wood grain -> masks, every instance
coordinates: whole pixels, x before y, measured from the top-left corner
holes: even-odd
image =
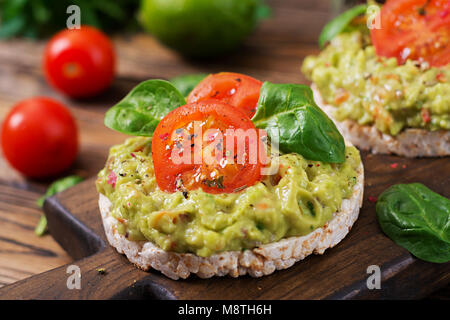
[[[14,282],[28,277],[34,274],[43,272],[69,262],[73,259],[54,241],[50,235],[42,237],[36,237],[33,232],[42,212],[36,205],[36,199],[40,196],[37,193],[19,189],[0,183],[0,222],[1,226],[0,243],[0,286]]]
[[[190,72],[234,71],[246,73],[264,80],[280,82],[308,83],[300,72],[301,62],[306,55],[317,52],[316,41],[321,28],[333,13],[333,5],[329,0],[308,1],[288,0],[267,2],[273,7],[273,16],[262,23],[254,33],[235,54],[208,61],[187,60],[162,46],[154,38],[145,34],[114,36],[119,61],[117,77],[111,87],[97,98],[79,100],[71,100],[61,95],[48,86],[42,74],[41,65],[44,41],[10,40],[0,42],[0,121],[17,101],[37,95],[43,95],[53,97],[65,103],[71,110],[77,121],[80,133],[80,152],[74,165],[60,176],[76,173],[86,178],[94,176],[103,165],[110,146],[123,141],[124,136],[103,127],[104,111],[119,100],[134,86],[141,81],[150,78],[166,78]],[[29,276],[66,264],[72,260],[49,235],[39,239],[32,231],[41,212],[34,204],[36,198],[42,194],[52,179],[38,181],[26,179],[12,169],[0,155],[0,239],[0,286],[11,283]],[[366,194],[381,192],[376,186],[385,179],[414,180],[422,174],[426,177],[428,170],[436,170],[436,163],[418,160],[415,171],[402,170],[386,172],[380,177],[376,168],[370,168],[374,180],[367,185]],[[129,279],[126,274],[118,273],[101,279],[113,279],[124,285]],[[140,294],[148,294],[156,289],[146,282],[139,287]],[[128,266],[126,259],[111,257],[104,262],[112,266],[119,261]],[[449,173],[447,172],[430,178],[431,183],[437,183]],[[98,261],[86,259],[88,271],[98,265]],[[269,290],[270,286],[256,279],[257,288]],[[90,297],[100,298],[103,291],[89,293]],[[183,288],[189,292],[196,291],[195,286]],[[127,290],[124,294],[136,294],[136,290]],[[438,185],[436,191],[447,190]],[[294,294],[286,294],[286,298],[293,298]],[[355,261],[355,257],[348,256],[349,261]],[[145,273],[139,277],[146,277]]]

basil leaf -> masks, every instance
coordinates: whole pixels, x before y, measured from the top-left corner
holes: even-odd
[[[160,120],[173,109],[186,104],[184,97],[172,84],[164,80],[153,79],[142,82],[129,92],[125,98],[106,112],[104,123],[108,127],[114,130],[127,134],[141,136],[151,136]]]
[[[379,223],[384,233],[396,243],[410,252],[415,256],[419,258],[430,262],[441,263],[450,261],[450,200],[434,192],[422,184],[416,183],[410,184],[399,184],[392,186],[382,193],[377,201],[376,208]]]
[[[333,122],[314,102],[312,91],[308,86],[295,84],[274,84],[266,81],[262,86],[260,92],[260,96],[257,107],[257,111],[252,120],[257,128],[267,129],[269,137],[271,134],[271,130],[279,130],[279,146],[281,151],[286,153],[293,152],[300,154],[307,159],[327,162],[340,163],[345,161],[345,144],[342,136]]]
[[[176,77],[173,78],[169,80],[180,92],[185,97],[189,95],[189,94],[199,82],[203,80],[207,75],[208,74],[204,74],[201,73],[197,74],[189,74]]]
[[[69,176],[55,181],[50,185],[45,194],[45,195],[40,198],[36,202],[38,206],[42,208],[44,202],[46,198],[50,197],[79,183],[79,182],[83,181],[83,178],[75,175]],[[45,215],[42,215],[35,229],[35,235],[41,236],[45,233],[47,226],[47,221]]]
[[[361,4],[350,9],[344,12],[326,24],[321,33],[319,37],[319,46],[322,47],[328,42],[332,40],[335,36],[342,32],[354,18],[364,13],[367,8],[367,4]]]

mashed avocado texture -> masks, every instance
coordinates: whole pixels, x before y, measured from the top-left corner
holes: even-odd
[[[309,56],[303,61],[302,72],[316,85],[325,102],[336,107],[334,118],[340,121],[347,119],[352,119],[362,125],[375,125],[380,131],[393,135],[397,134],[406,128],[422,128],[428,130],[450,130],[450,65],[438,68],[434,67],[430,68],[427,64],[409,60],[403,65],[398,65],[397,60],[393,58],[378,57],[368,35],[358,31],[339,34],[331,42],[318,56]]]
[[[350,197],[357,179],[357,169],[361,162],[358,150],[353,147],[346,147],[346,161],[338,165],[306,160],[298,154],[285,154],[280,156],[280,165],[278,173],[236,193],[226,194],[209,194],[199,190],[184,192],[167,193],[160,190],[156,184],[151,154],[151,138],[138,137],[129,139],[123,144],[112,147],[105,168],[98,174],[97,187],[98,191],[108,197],[112,203],[112,214],[119,222],[118,232],[131,240],[147,240],[151,241],[166,251],[193,253],[200,256],[208,256],[221,251],[241,250],[276,241],[286,237],[305,235],[322,226],[333,217],[333,213],[339,210],[342,199]]]

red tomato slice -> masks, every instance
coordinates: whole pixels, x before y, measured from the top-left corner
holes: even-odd
[[[217,99],[236,107],[245,113],[251,119],[255,113],[261,86],[262,86],[262,82],[249,76],[237,73],[221,72],[223,73],[211,74],[204,79],[192,90],[187,99],[187,103],[193,103],[213,98]]]
[[[153,136],[152,147],[153,161],[156,180],[160,189],[169,192],[192,190],[200,188],[204,191],[210,193],[232,193],[254,184],[261,179],[261,169],[266,162],[266,151],[262,143],[258,143],[262,137],[248,117],[238,109],[220,101],[212,99],[197,103],[184,105],[172,111],[161,120],[156,129]],[[249,134],[244,138],[244,133]],[[234,146],[230,145],[234,142]]]
[[[401,65],[408,59],[417,60],[424,60],[428,62],[433,66],[442,66],[450,63],[450,2],[447,0],[388,0],[382,8],[380,13],[381,29],[371,29],[371,38],[378,55],[388,57],[395,57]]]

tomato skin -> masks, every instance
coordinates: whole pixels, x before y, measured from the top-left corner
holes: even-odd
[[[425,60],[432,66],[440,67],[450,63],[450,2],[446,0],[388,0],[383,6],[380,13],[381,29],[371,29],[371,38],[376,50],[377,55],[388,57],[395,57],[399,64],[403,64],[407,59],[418,60]]]
[[[221,72],[222,73],[212,74],[203,79],[192,91],[187,98],[187,103],[193,103],[211,99],[217,99],[236,107],[245,113],[251,119],[256,112],[256,108],[259,97],[262,82],[249,76],[237,73]]]
[[[104,33],[92,27],[87,26],[83,26],[79,29],[67,29],[60,32],[53,36],[45,48],[43,65],[46,78],[49,83],[57,90],[73,98],[82,98],[92,96],[102,91],[110,85],[115,75],[115,54],[113,44]]]
[[[1,144],[4,155],[12,167],[26,176],[33,178],[40,178],[53,176],[67,169],[73,162],[76,156],[78,148],[78,136],[76,123],[68,109],[58,101],[43,97],[36,97],[21,101],[14,106],[4,120],[1,129]]]
[[[205,125],[201,134],[205,135],[208,128],[218,128],[222,133],[229,129],[241,129],[245,130],[256,129],[250,119],[239,110],[218,100],[211,99],[197,103],[184,105],[170,112],[158,125],[153,135],[152,146],[153,161],[156,180],[160,189],[167,192],[173,192],[185,189],[190,190],[200,188],[207,193],[232,193],[237,189],[252,185],[261,179],[261,168],[266,160],[259,155],[257,163],[252,164],[247,161],[243,165],[229,164],[222,168],[212,165],[189,163],[174,164],[171,156],[175,146],[172,139],[174,133],[181,128],[186,128],[195,121],[205,121],[206,124],[210,121],[215,125],[209,127]],[[217,172],[216,177],[223,176],[223,187],[211,186],[205,182],[204,175],[209,175],[213,171]],[[198,140],[189,140],[188,146],[192,146],[189,153],[196,151],[193,145],[198,144]],[[207,144],[205,137],[201,137],[203,145],[201,151],[203,155]],[[181,177],[185,187],[180,189],[176,180]],[[248,155],[250,141],[246,146],[245,151]],[[201,178],[194,179],[196,173],[201,174]],[[226,145],[226,136],[224,135],[223,145]],[[193,131],[186,136],[191,135]]]

